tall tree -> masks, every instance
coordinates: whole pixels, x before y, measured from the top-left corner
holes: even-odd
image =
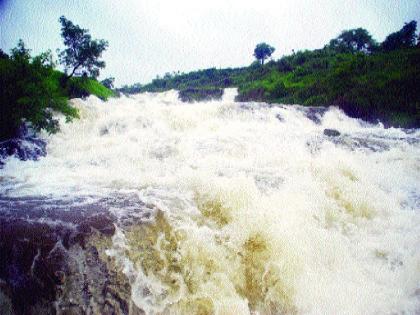
[[[337,38],[330,40],[329,47],[339,52],[370,52],[375,48],[376,44],[372,37],[366,29],[360,28],[356,28],[358,29],[354,29],[343,31]]]
[[[416,43],[416,34],[417,22],[413,20],[410,22],[405,24],[402,29],[396,32],[389,34],[381,45],[383,50],[387,51],[405,48],[414,47]]]
[[[263,42],[264,43],[257,44],[257,45],[254,50],[254,55],[257,60],[260,60],[261,64],[263,65],[266,58],[270,57],[275,50],[275,48]]]
[[[70,78],[78,72],[82,71],[82,73],[94,78],[98,77],[100,69],[105,67],[105,62],[99,59],[108,46],[108,42],[102,39],[98,40],[93,40],[87,29],[83,29],[76,25],[71,21],[62,16],[61,16],[59,20],[61,24],[61,35],[64,41],[65,49],[59,53],[60,63],[64,65],[67,73],[67,78]]]

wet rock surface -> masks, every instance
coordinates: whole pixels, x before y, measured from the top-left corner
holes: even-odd
[[[105,198],[92,203],[78,205],[76,201],[61,201],[45,199],[0,198],[0,314],[144,314],[131,302],[131,287],[129,281],[122,271],[105,252],[112,244],[112,237],[115,232],[115,224],[118,219],[108,210],[117,204],[135,205],[136,201],[124,201],[117,198]],[[135,219],[126,217],[125,224],[131,224]]]
[[[315,154],[321,149],[323,142],[330,142],[340,147],[348,149],[352,151],[379,152],[389,151],[393,147],[416,144],[420,142],[419,138],[411,137],[384,137],[379,135],[367,134],[354,134],[342,133],[334,129],[324,129],[321,136],[317,135],[313,137],[306,142],[307,147],[311,153]],[[407,135],[411,135],[408,132]]]
[[[0,167],[4,164],[4,160],[10,156],[14,156],[24,161],[29,160],[37,160],[41,157],[47,155],[46,148],[46,142],[43,140],[36,137],[34,132],[29,129],[25,126],[22,126],[19,131],[17,137],[15,138],[0,142]]]
[[[304,109],[305,115],[305,116],[316,124],[319,125],[321,124],[321,120],[324,115],[328,110],[330,108],[326,107],[299,107]]]
[[[338,130],[332,129],[324,129],[323,134],[329,137],[335,137],[340,136],[340,132]]]
[[[362,137],[337,134],[339,135],[327,135],[328,140],[339,146],[343,147],[348,148],[353,151],[356,150],[362,150],[376,152],[381,152],[390,150],[389,144],[382,139],[375,137]],[[324,133],[325,135],[325,130]]]

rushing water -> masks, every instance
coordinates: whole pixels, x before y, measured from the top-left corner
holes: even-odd
[[[371,125],[349,118],[335,107],[324,111],[309,110],[302,107],[233,102],[234,90],[227,90],[223,101],[192,104],[179,103],[175,91],[158,94],[143,94],[102,102],[98,99],[74,100],[74,104],[80,111],[81,119],[69,124],[62,124],[61,132],[52,136],[44,135],[48,143],[47,156],[37,161],[20,161],[11,157],[1,171],[0,192],[2,197],[26,199],[35,196],[77,202],[90,202],[114,195],[125,196],[120,203],[114,201],[110,210],[117,218],[113,245],[107,250],[131,281],[133,302],[148,314],[413,314],[420,311],[420,130],[385,129],[380,125]],[[323,133],[325,128],[338,130],[340,135],[328,136]],[[126,202],[135,197],[138,202]]]

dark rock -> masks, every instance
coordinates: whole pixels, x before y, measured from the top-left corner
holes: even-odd
[[[61,308],[59,314],[62,315],[83,315],[86,313],[84,312],[83,312],[82,308],[78,306],[74,305],[69,305],[71,306],[65,306]]]
[[[381,152],[386,151],[390,149],[390,147],[386,142],[378,140],[379,139],[368,139],[356,137],[352,137],[345,142],[348,147],[353,150],[358,149],[367,149],[374,152]]]
[[[100,129],[99,134],[100,132],[100,136],[103,136],[109,134],[109,129],[107,127],[103,127],[105,128]]]
[[[8,285],[4,281],[0,279],[0,313],[3,315],[12,315],[14,314],[13,310],[12,295],[12,291]]]
[[[328,110],[328,108],[326,107],[305,107],[305,113],[306,117],[318,125],[321,123],[321,119],[323,116]]]
[[[30,130],[25,126],[24,126],[19,129],[18,136],[15,138],[4,141],[0,143],[0,165],[4,164],[4,160],[9,156],[14,156],[24,161],[29,160],[37,160],[41,157],[47,155],[46,148],[46,141],[36,138],[34,132]]]
[[[80,224],[79,229],[82,232],[87,233],[91,233],[91,229],[95,229],[106,235],[111,236],[113,235],[115,231],[115,227],[112,220],[109,216],[103,214],[99,214],[93,216],[86,219]]]
[[[114,205],[131,205],[138,209],[145,205],[131,196],[112,196],[99,200],[94,204],[75,205],[77,200],[68,201],[52,200],[44,198],[0,198],[0,314],[105,314],[126,315],[143,314],[131,301],[131,286],[129,281],[112,259],[104,252],[112,246],[112,237],[115,232],[114,224],[118,220],[107,210]],[[135,218],[124,221],[128,224],[136,223]]]
[[[358,137],[347,135],[343,135],[339,137],[329,137],[328,140],[339,146],[344,147],[353,151],[356,150],[368,150],[374,152],[381,152],[386,151],[390,149],[390,145],[386,142],[392,139],[388,138],[385,142],[384,139],[373,137]],[[409,139],[400,139],[399,141],[406,141]]]
[[[280,122],[284,122],[284,118],[279,114],[276,114],[275,118],[276,116],[276,120],[277,118]]]
[[[57,271],[53,274],[55,275],[55,280],[57,284],[62,285],[65,283],[66,277],[65,273],[62,271]]]
[[[324,129],[323,133],[325,133],[323,134],[329,137],[336,137],[340,136],[340,132],[334,129]]]
[[[24,161],[29,160],[38,160],[42,156],[46,156],[46,143],[39,139],[28,137],[29,138],[17,139],[12,139],[4,142],[0,144],[0,157],[4,159],[8,156],[14,156]]]

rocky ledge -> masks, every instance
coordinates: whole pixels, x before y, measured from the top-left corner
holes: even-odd
[[[35,133],[25,126],[22,126],[19,131],[17,136],[14,138],[0,142],[0,168],[4,163],[5,159],[10,156],[14,156],[22,160],[37,160],[41,157],[46,155],[46,142],[36,137]]]
[[[128,279],[112,258],[105,254],[105,250],[111,248],[116,219],[107,209],[122,201],[114,198],[103,199],[96,202],[82,206],[80,202],[60,202],[44,199],[0,198],[0,315],[49,314],[77,315],[86,314],[121,314],[134,315],[145,314],[131,301],[131,287]]]

